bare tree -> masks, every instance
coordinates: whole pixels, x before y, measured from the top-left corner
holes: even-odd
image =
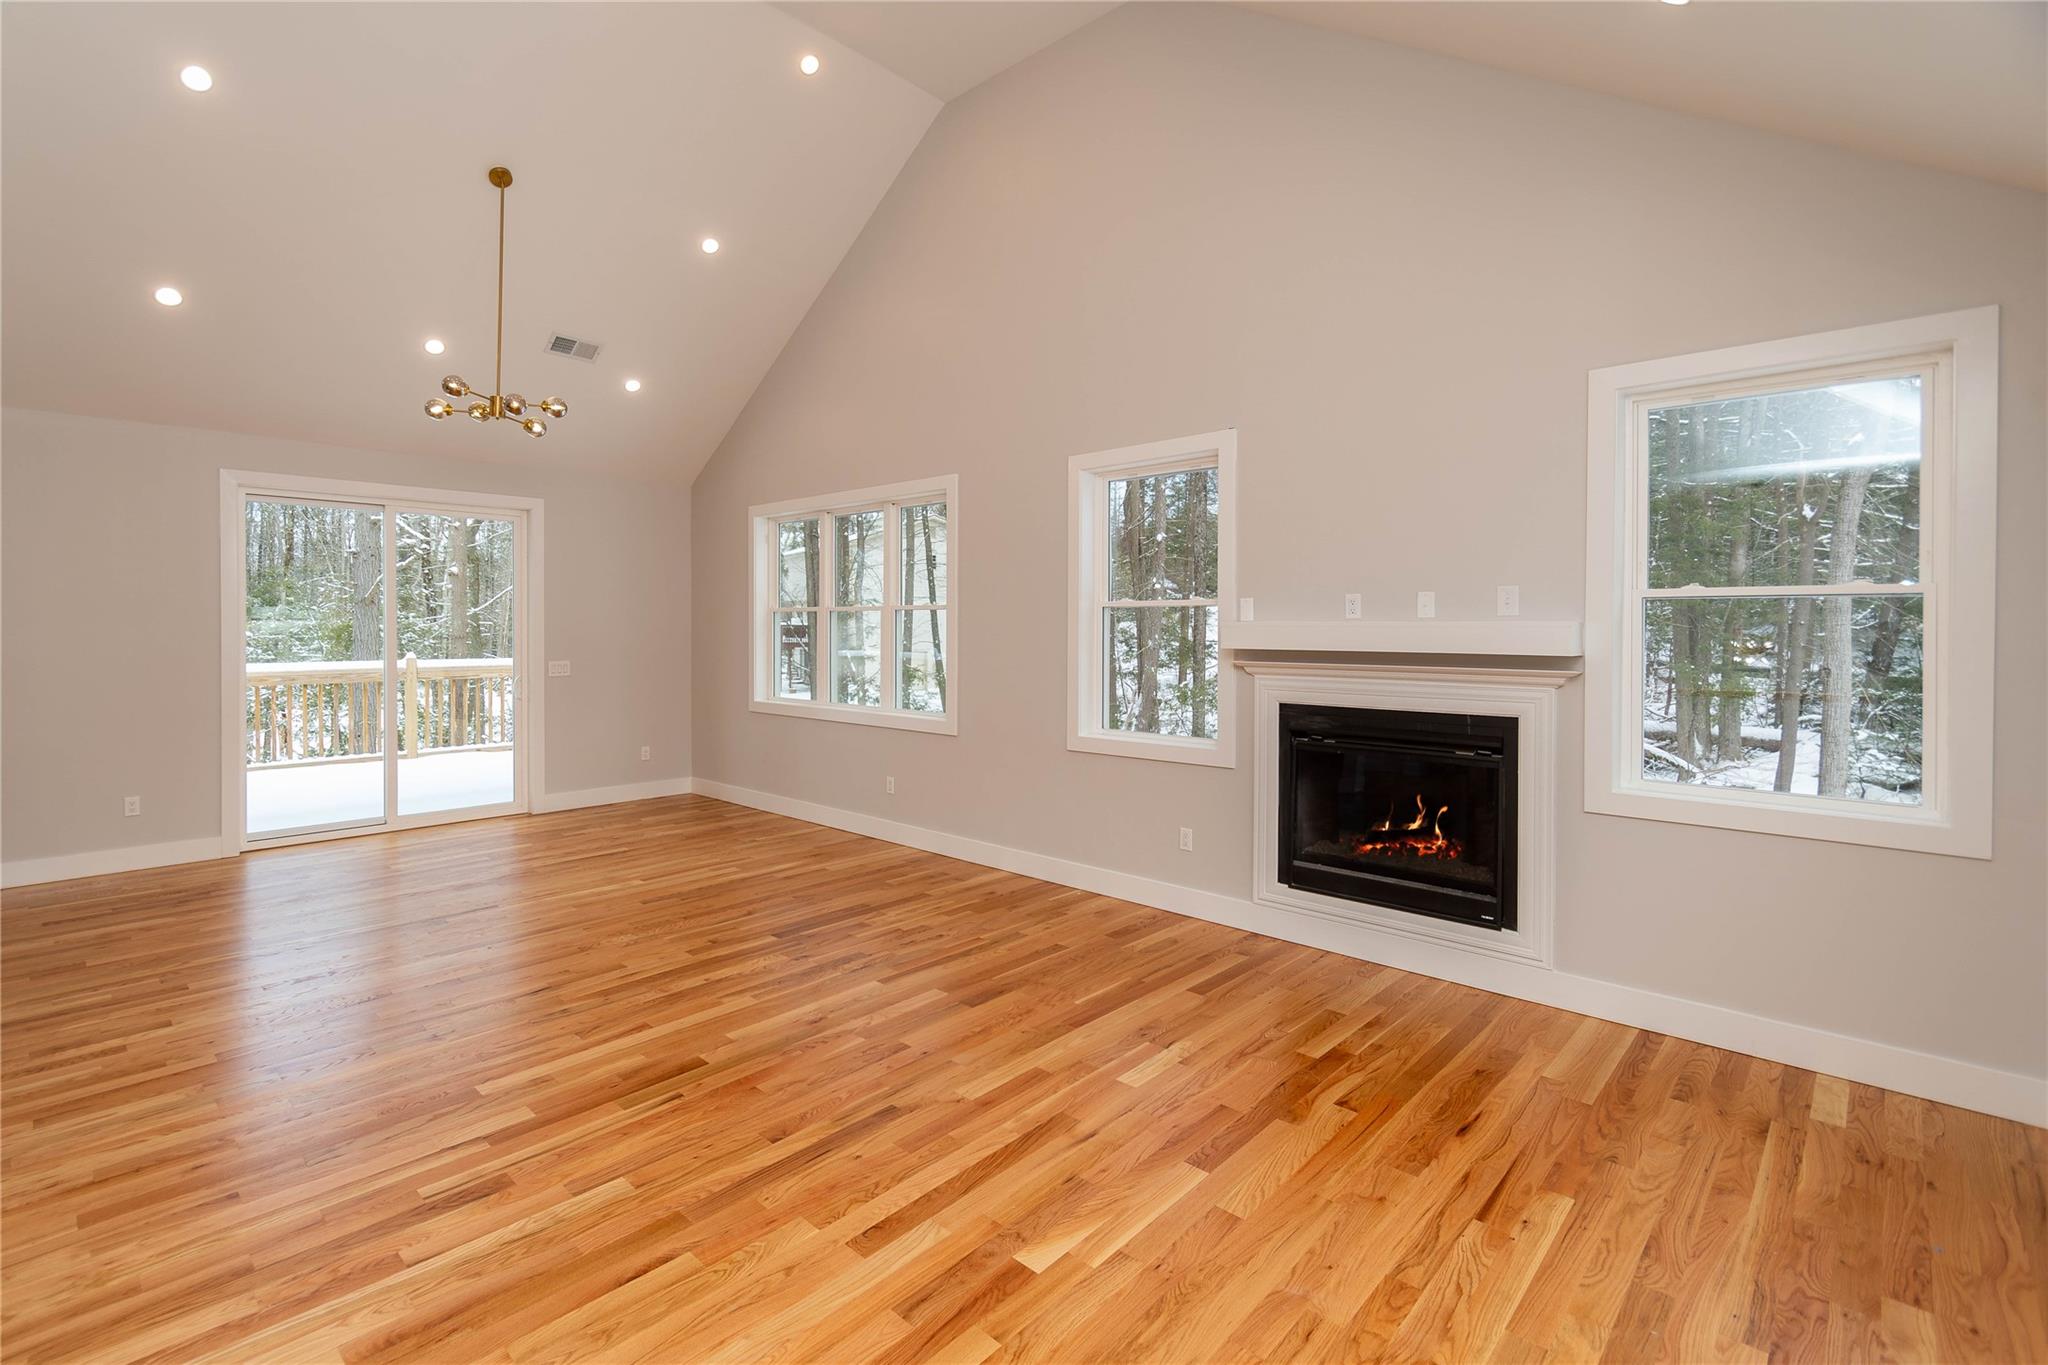
[[[1857,692],[1852,664],[1854,599],[1847,595],[1832,595],[1824,600],[1822,639],[1824,655],[1821,673],[1822,738],[1818,786],[1819,795],[1845,795],[1850,772],[1851,725]],[[1830,544],[1829,581],[1838,586],[1855,581],[1860,524],[1871,472],[1867,467],[1850,471],[1843,482]]]

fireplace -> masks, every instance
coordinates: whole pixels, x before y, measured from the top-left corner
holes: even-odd
[[[1402,711],[1288,703],[1279,705],[1277,871],[1285,886],[1493,930],[1516,930],[1517,848],[1517,720],[1514,716]]]

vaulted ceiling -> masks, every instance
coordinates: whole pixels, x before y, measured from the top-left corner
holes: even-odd
[[[766,4],[25,4],[4,6],[4,397],[11,404],[362,446],[690,478],[710,455],[941,106],[936,98]],[[509,166],[505,384],[533,399],[556,393],[571,410],[538,442],[507,423],[430,422],[421,409],[445,373],[491,381],[498,200],[485,172]],[[546,353],[556,331],[603,344],[594,364]],[[204,95],[181,87],[179,69],[196,62],[216,79]],[[151,292],[167,283],[184,292],[182,307],[159,307]],[[817,76],[798,71],[806,51],[823,59]],[[429,336],[446,340],[440,357],[422,351]]]
[[[1318,3],[1314,0],[1248,0],[1248,8],[1348,34],[1390,42],[1684,112],[2040,191],[2048,189],[2048,4],[2027,0],[1705,0],[1679,6],[1620,0],[1464,0],[1460,3]]]
[[[406,451],[691,479],[721,440],[945,101],[1113,10],[1112,0],[963,3],[786,0],[784,4],[7,4],[0,8],[0,143],[5,179],[0,394],[9,404]],[[1291,20],[1440,53],[1779,132],[2038,189],[2048,183],[2048,11],[2043,3],[1486,3],[1271,3],[1248,6]],[[484,175],[494,163],[511,167],[504,381],[529,397],[558,394],[572,410],[538,442],[504,424],[430,423],[421,410],[444,373],[491,379],[497,202]],[[594,364],[546,353],[557,332],[602,344]],[[180,67],[209,67],[215,88],[197,95],[178,84]],[[165,283],[184,291],[184,305],[161,308],[150,295]],[[823,63],[814,77],[797,68],[807,51]]]

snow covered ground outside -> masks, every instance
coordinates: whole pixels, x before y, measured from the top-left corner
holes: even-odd
[[[1696,781],[1698,785],[1745,790],[1771,791],[1774,787],[1779,756],[1775,749],[1746,749],[1743,762],[1708,765]],[[1822,738],[1817,730],[1799,729],[1791,793],[1817,796]],[[1849,797],[1884,803],[1918,805],[1921,797],[1916,790],[1897,791],[1872,783],[1851,781]],[[1648,780],[1677,782],[1680,774],[1667,764],[1647,755],[1642,772]],[[1670,722],[1651,719],[1645,727],[1653,743],[1663,744],[1671,731]],[[1744,726],[1742,733],[1745,740],[1778,740],[1776,728]],[[1661,725],[1664,735],[1656,734]]]
[[[251,834],[379,819],[383,812],[383,764],[375,759],[285,767],[250,767],[247,772],[247,827]],[[514,795],[513,753],[509,750],[428,753],[416,758],[401,758],[398,763],[398,814],[407,815],[510,802]]]

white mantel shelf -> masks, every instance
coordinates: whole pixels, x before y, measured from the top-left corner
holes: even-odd
[[[1354,620],[1225,622],[1221,627],[1220,642],[1226,649],[1301,652],[1379,653],[1575,657],[1582,655],[1582,623],[1575,620],[1546,620],[1499,618],[1486,620]]]

